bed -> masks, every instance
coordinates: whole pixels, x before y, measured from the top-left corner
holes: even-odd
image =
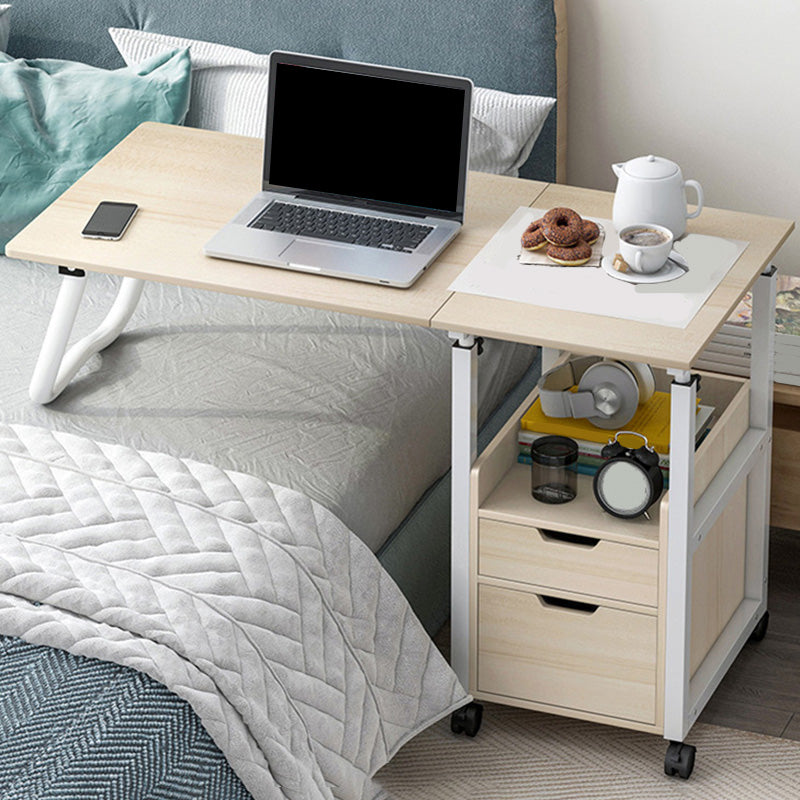
[[[84,370],[60,398],[43,408],[27,399],[27,383],[58,282],[52,268],[3,259],[3,296],[25,298],[25,302],[5,304],[2,324],[4,384],[0,392],[0,419],[206,462],[300,490],[340,518],[379,558],[431,633],[447,619],[449,532],[449,354],[446,336],[413,327],[151,284],[124,335]],[[467,75],[479,86],[559,98],[519,175],[549,180],[564,176],[564,41],[556,51],[557,16],[551,2],[439,4],[423,27],[401,4],[344,2],[322,15],[301,3],[195,2],[189,15],[185,3],[79,0],[66,16],[56,0],[19,0],[13,4],[9,52],[15,56],[66,58],[111,68],[123,65],[106,29],[133,28],[223,43],[265,54],[274,47]],[[158,708],[158,722],[130,733],[125,745],[133,754],[124,780],[108,776],[101,796],[244,797],[249,796],[186,703],[161,685],[123,667],[4,637],[0,642],[0,680],[8,710],[34,684],[46,685],[49,701],[30,705],[27,730],[38,730],[0,769],[0,790],[11,791],[20,773],[35,782],[35,763],[30,754],[50,741],[43,731],[60,730],[63,748],[41,770],[63,770],[63,754],[88,745],[74,713],[118,720],[133,697],[144,708]],[[538,351],[488,341],[481,369],[480,406],[483,442],[487,440],[539,374]],[[103,314],[117,287],[112,277],[92,276],[87,292],[89,304],[79,324],[89,331]],[[135,781],[136,774],[154,772],[146,757],[156,740],[170,765],[160,786]],[[98,685],[117,687],[96,696],[90,688]]]

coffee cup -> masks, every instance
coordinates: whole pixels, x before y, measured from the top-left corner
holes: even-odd
[[[619,231],[619,246],[621,255],[632,271],[642,274],[650,274],[656,272],[664,266],[672,249],[673,241],[673,235],[670,229],[660,225],[648,223],[627,225]]]

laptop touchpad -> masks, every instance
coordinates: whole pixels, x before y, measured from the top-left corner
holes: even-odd
[[[281,254],[281,258],[285,260],[289,265],[313,269],[330,269],[346,271],[352,269],[360,254],[357,248],[330,243],[319,243],[301,239],[295,241]]]

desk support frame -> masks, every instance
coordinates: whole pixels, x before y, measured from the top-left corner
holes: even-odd
[[[664,739],[679,742],[683,740],[742,648],[766,612],[769,533],[772,403],[774,351],[774,317],[777,270],[772,266],[759,276],[753,286],[752,347],[749,406],[750,410],[749,429],[698,500],[694,503],[694,411],[696,399],[696,383],[688,371],[668,370],[674,377],[671,393],[670,492],[668,523],[664,691]],[[694,674],[690,675],[692,557],[726,504],[727,500],[745,480],[747,484],[747,502],[744,589],[743,598]]]
[[[48,404],[58,397],[74,376],[89,359],[115,341],[130,319],[139,301],[144,285],[144,280],[128,277],[122,279],[117,296],[104,320],[93,332],[85,336],[67,350],[69,340],[85,290],[86,274],[82,269],[59,267],[62,282],[31,380],[29,394],[32,401],[39,404]]]
[[[451,451],[451,665],[463,686],[468,690],[470,686],[469,661],[470,621],[470,572],[469,555],[470,551],[471,469],[477,457],[477,400],[479,339],[471,335],[450,332],[449,336],[454,340],[451,352],[451,424],[452,428]]]
[[[750,417],[748,430],[695,503],[695,420],[699,378],[687,369],[667,369],[673,380],[671,391],[670,487],[668,508],[664,667],[663,735],[666,740],[682,742],[730,666],[766,612],[769,517],[769,506],[776,271],[772,266],[753,285],[752,353],[749,396]],[[478,498],[471,498],[471,470],[477,455],[477,342],[474,336],[450,333],[455,342],[452,351],[452,503],[451,598],[452,602],[451,663],[463,686],[470,688],[469,644],[470,638],[469,602],[470,598],[470,513]],[[730,499],[745,481],[747,486],[744,597],[695,673],[690,675],[692,614],[692,560],[696,551]],[[553,363],[559,351],[547,351],[548,361]]]

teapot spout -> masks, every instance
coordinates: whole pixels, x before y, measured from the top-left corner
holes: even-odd
[[[624,165],[624,163],[615,163],[611,165],[612,170],[617,178],[619,178],[622,176]]]

